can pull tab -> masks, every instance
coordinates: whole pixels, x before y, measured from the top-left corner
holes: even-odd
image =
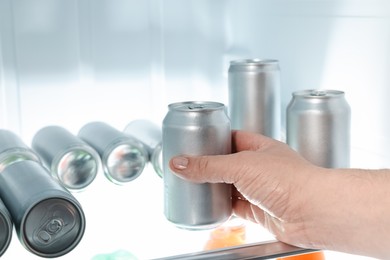
[[[48,207],[44,213],[41,219],[41,224],[34,227],[35,229],[32,235],[32,239],[35,245],[39,247],[44,247],[48,246],[57,241],[61,239],[74,228],[76,227],[75,214],[72,209],[63,205],[59,203],[55,203]]]
[[[188,109],[192,110],[197,109],[201,109],[205,108],[205,105],[201,104],[190,104],[192,105],[188,105]]]
[[[54,235],[58,234],[62,229],[63,225],[63,220],[61,219],[51,219],[38,234],[37,237],[41,242],[46,243],[50,243]]]
[[[325,96],[327,95],[327,91],[325,90],[313,90],[312,92],[311,90],[310,96]]]

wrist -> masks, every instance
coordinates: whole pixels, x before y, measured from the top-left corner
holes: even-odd
[[[311,189],[307,199],[308,222],[307,227],[308,236],[312,242],[314,247],[319,248],[366,255],[380,255],[384,248],[389,248],[390,235],[390,207],[385,205],[390,205],[390,170],[335,169],[321,169],[313,180],[317,185],[310,184]]]

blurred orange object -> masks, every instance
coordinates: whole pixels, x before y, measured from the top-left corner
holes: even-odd
[[[321,251],[317,252],[298,255],[285,257],[281,258],[276,259],[278,260],[325,260],[325,256],[323,252]]]
[[[240,222],[232,222],[223,225],[211,231],[209,239],[204,247],[204,250],[209,250],[227,247],[235,246],[244,244],[246,236],[245,237],[246,228],[244,223]]]

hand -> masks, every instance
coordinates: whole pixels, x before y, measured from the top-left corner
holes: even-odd
[[[310,180],[314,166],[310,164],[284,144],[260,135],[239,131],[232,133],[233,143],[233,154],[217,156],[185,157],[173,158],[170,163],[172,170],[188,180],[196,182],[223,182],[233,184],[236,189],[233,193],[233,211],[238,216],[262,224],[280,240],[301,245],[307,245],[308,238],[303,227],[302,210],[306,201],[306,195],[302,188]]]
[[[372,237],[377,229],[367,228],[366,223],[362,224],[361,216],[365,221],[372,220],[372,225],[377,224],[378,219],[368,213],[362,202],[377,205],[379,212],[383,206],[377,203],[377,196],[383,196],[371,191],[374,185],[364,186],[366,177],[371,179],[373,172],[360,170],[337,170],[318,167],[308,162],[285,144],[263,136],[243,131],[234,131],[232,135],[233,153],[228,155],[198,156],[181,156],[173,158],[170,162],[171,169],[179,176],[193,182],[229,183],[234,185],[233,206],[234,213],[238,216],[261,224],[276,236],[278,240],[301,247],[320,249],[328,249],[361,254],[383,256],[380,249],[388,251],[389,243],[378,243],[377,239],[369,240],[364,235]],[[390,210],[387,218],[383,217],[383,221],[388,225],[386,230],[390,231]],[[390,178],[384,190],[389,197]],[[379,180],[376,190],[380,189],[384,182]],[[373,196],[364,196],[369,193],[373,193]]]

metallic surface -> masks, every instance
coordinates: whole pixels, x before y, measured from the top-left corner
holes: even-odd
[[[245,59],[247,60],[237,60],[231,61],[228,73],[229,97],[229,114],[231,121],[232,129],[243,129],[265,135],[276,139],[280,139],[281,118],[280,113],[280,72],[278,60]]]
[[[350,166],[350,123],[351,113],[350,108],[345,98],[344,92],[335,90],[304,90],[295,92],[287,108],[286,140],[288,144],[305,158],[316,165],[329,168],[342,168]]]
[[[12,239],[13,225],[10,214],[9,213],[7,209],[3,203],[1,199],[0,200],[0,257],[5,253]]]
[[[302,254],[309,253],[315,251],[315,250],[299,248],[297,247],[280,242],[265,242],[261,243],[248,244],[240,246],[226,248],[201,252],[185,254],[169,257],[160,258],[158,259],[173,260],[191,260],[212,259],[235,260],[250,260],[271,259],[276,259],[276,258]]]
[[[28,160],[15,163],[7,167],[0,175],[0,195],[9,211],[12,217],[20,241],[26,249],[35,254],[42,257],[57,257],[66,254],[76,247],[80,241],[84,233],[85,227],[85,217],[80,205],[77,201],[65,188],[52,178],[45,168],[40,164],[33,161]]]
[[[149,155],[149,159],[156,173],[162,178],[162,128],[147,120],[139,119],[130,122],[124,129],[124,133],[125,133],[133,137],[143,143]]]
[[[112,182],[116,184],[123,184],[132,181],[141,175],[148,161],[148,154],[143,144],[134,138],[118,130],[103,122],[91,122],[82,127],[78,134],[79,137],[90,145],[97,151],[101,158],[104,172],[107,178]]]
[[[59,180],[64,186],[70,190],[82,190],[93,182],[100,168],[101,162],[100,157],[95,150],[82,140],[65,129],[58,126],[48,126],[39,130],[35,135],[32,142],[32,147],[40,156],[45,164],[51,172],[53,176]]]
[[[4,129],[0,129],[0,171],[4,170],[8,166],[16,162],[26,160],[31,160],[35,161],[40,162],[39,157],[35,154],[33,150],[28,147],[17,135],[10,131]]]
[[[230,123],[224,104],[213,102],[183,102],[181,103],[174,103],[169,105],[169,110],[163,121],[163,146],[164,212],[167,219],[174,224],[179,227],[187,229],[206,229],[215,227],[224,222],[230,217],[232,212],[231,195],[231,185],[222,183],[213,184],[207,183],[202,184],[189,182],[182,179],[173,174],[169,167],[169,160],[174,156],[183,154],[192,155],[206,155],[227,154],[231,152],[231,132]]]

